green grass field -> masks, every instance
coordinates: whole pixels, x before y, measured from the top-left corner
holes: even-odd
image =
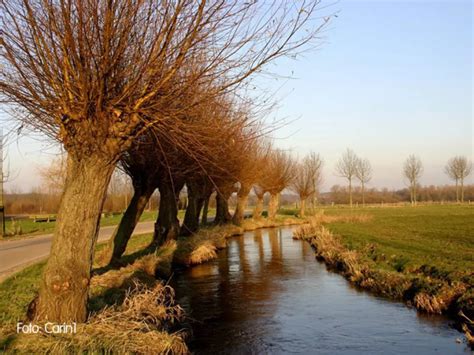
[[[29,303],[38,291],[40,286],[41,276],[47,261],[41,261],[22,270],[0,283],[0,325],[4,325],[10,323],[15,323],[25,317],[26,310]],[[152,234],[133,235],[127,246],[127,249],[122,260],[127,261],[128,256],[143,248],[151,242]],[[96,253],[100,251],[106,246],[106,242],[96,245]]]
[[[352,223],[337,221],[328,224],[327,227],[335,234],[341,237],[344,244],[351,249],[367,251],[368,246],[371,245],[371,256],[381,268],[392,268],[398,271],[408,271],[422,266],[435,267],[440,274],[450,274],[453,280],[462,277],[474,278],[474,205],[427,205],[425,206],[378,207],[354,208],[355,209],[336,207],[324,208],[324,214],[330,216],[342,216],[362,214],[370,216],[369,221]]]
[[[20,227],[21,231],[21,234],[12,235],[15,227],[9,219],[6,223],[6,229],[7,235],[11,235],[6,238],[15,238],[36,235],[52,233],[55,227],[55,222],[36,222],[32,219],[21,219],[14,222],[17,224],[16,228]],[[101,226],[108,226],[117,225],[120,221],[122,217],[122,213],[115,215],[101,218]],[[150,221],[155,220],[157,215],[157,211],[145,211],[141,217],[140,221]]]

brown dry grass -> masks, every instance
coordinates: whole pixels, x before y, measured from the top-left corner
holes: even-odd
[[[161,273],[171,269],[171,262],[173,255],[177,248],[177,243],[174,241],[170,241],[165,244],[155,252],[144,256],[134,261],[133,264],[130,264],[117,270],[113,269],[102,274],[93,276],[91,279],[91,286],[90,288],[92,296],[96,295],[101,290],[105,290],[113,288],[124,287],[124,283],[129,282],[133,282],[133,275],[142,274],[150,276],[153,281],[158,269],[161,269]]]
[[[154,287],[148,288],[140,284],[135,284],[134,288],[128,290],[123,304],[104,308],[100,311],[91,315],[86,323],[77,324],[77,333],[51,334],[43,332],[36,334],[11,334],[9,348],[12,352],[25,353],[47,353],[56,354],[89,352],[94,353],[120,353],[149,354],[153,353],[168,354],[188,354],[184,333],[180,332],[169,332],[175,325],[183,319],[184,313],[182,309],[174,303],[174,293],[173,288],[158,282]]]
[[[416,308],[425,312],[430,313],[435,313],[439,314],[446,313],[451,305],[453,305],[458,298],[463,295],[466,290],[466,285],[459,283],[454,283],[451,285],[443,284],[436,294],[429,294],[425,292],[421,292],[415,295],[413,302]]]
[[[323,224],[327,224],[336,222],[349,223],[361,223],[370,222],[373,218],[373,216],[368,214],[363,213],[346,215],[326,215],[323,210],[314,215],[316,216],[310,219],[315,219],[319,223]]]
[[[231,236],[238,235],[243,233],[243,229],[232,225],[228,225],[226,226],[218,226],[207,229],[203,229],[188,237],[182,238],[178,241],[178,247],[174,255],[173,262],[180,265],[190,266],[200,264],[217,257],[217,250],[225,248],[227,244],[226,239]]]

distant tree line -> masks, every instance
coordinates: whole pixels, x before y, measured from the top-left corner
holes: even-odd
[[[385,188],[382,192],[375,189],[369,191],[371,195],[368,202],[379,202],[385,199],[390,199],[384,202],[399,202],[408,200],[413,206],[419,201],[449,201],[464,202],[466,197],[469,201],[471,196],[466,190],[464,183],[465,179],[472,173],[472,164],[466,157],[458,156],[451,158],[447,163],[444,171],[455,183],[454,195],[445,192],[435,191],[443,188],[431,186],[422,188],[420,182],[424,169],[420,158],[413,154],[405,160],[402,169],[402,176],[408,185],[408,189],[388,192]],[[336,163],[335,170],[337,176],[345,178],[348,182],[347,188],[342,188],[337,185],[332,187],[331,192],[334,203],[348,203],[352,208],[353,202],[354,189],[357,190],[361,200],[356,202],[365,205],[366,199],[366,185],[372,178],[372,168],[369,160],[360,158],[351,149],[347,149]],[[346,195],[345,202],[340,201],[341,193]],[[360,185],[354,188],[354,181],[358,181]],[[410,198],[405,197],[407,191]],[[377,198],[380,201],[372,201]],[[379,197],[375,197],[378,193]]]

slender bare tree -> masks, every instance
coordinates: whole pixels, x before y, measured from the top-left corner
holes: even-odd
[[[408,181],[410,186],[410,196],[412,205],[416,205],[417,201],[417,187],[419,183],[419,180],[423,172],[423,166],[421,161],[418,157],[414,155],[410,155],[404,163],[403,172],[404,175]]]
[[[464,181],[467,176],[469,176],[472,171],[472,164],[466,157],[462,156],[457,156],[450,159],[445,167],[445,171],[449,177],[455,180],[456,186],[456,198],[457,202],[464,202]]]
[[[321,180],[322,160],[318,154],[314,153],[309,153],[302,161],[295,164],[295,169],[296,171],[290,187],[299,195],[300,201],[300,217],[305,217],[305,207],[307,199],[315,194],[318,186]]]
[[[459,182],[460,176],[459,176],[457,157],[453,157],[455,158],[450,158],[445,167],[445,172],[451,179],[455,181],[456,197],[456,202],[460,202],[459,194]]]
[[[362,204],[363,205],[365,205],[365,186],[372,178],[372,168],[369,160],[367,159],[358,159],[357,163],[356,172],[356,176],[358,180],[359,180],[361,184]]]
[[[349,204],[351,208],[353,204],[352,193],[352,183],[355,176],[356,178],[358,163],[358,158],[356,154],[352,150],[348,148],[337,163],[336,166],[336,174],[341,177],[348,179],[349,199]]]

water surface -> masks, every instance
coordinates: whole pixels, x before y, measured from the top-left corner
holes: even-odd
[[[421,316],[401,303],[393,302],[356,290],[342,276],[327,271],[324,265],[315,261],[314,253],[308,243],[292,240],[292,227],[261,230],[230,239],[228,248],[220,252],[216,260],[177,273],[173,281],[178,300],[192,318],[193,337],[190,343],[191,350],[196,353],[264,354],[269,353],[344,354],[368,353],[379,354],[449,354],[470,353],[465,344],[458,344],[455,339],[461,339],[462,335],[451,327],[450,321],[443,317]]]

